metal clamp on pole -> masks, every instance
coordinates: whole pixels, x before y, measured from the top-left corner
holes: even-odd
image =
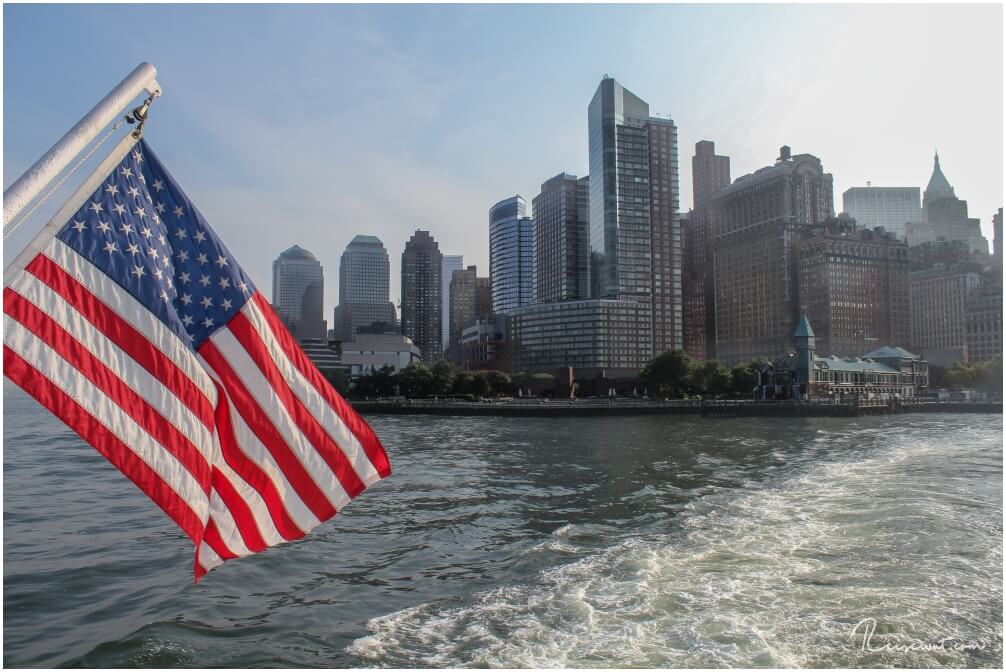
[[[20,177],[4,193],[4,228],[44,190],[47,185],[117,117],[127,108],[141,91],[146,90],[149,96],[146,102],[134,110],[134,120],[140,120],[140,127],[134,132],[140,132],[150,102],[154,96],[160,95],[161,91],[156,79],[156,69],[150,63],[141,63]]]
[[[158,93],[151,93],[140,106],[135,108],[125,116],[125,121],[130,124],[138,123],[137,128],[132,132],[132,136],[137,139],[141,138],[144,125],[147,119],[149,113],[149,109],[151,104]]]

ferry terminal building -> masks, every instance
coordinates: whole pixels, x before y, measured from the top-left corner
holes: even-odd
[[[887,399],[916,397],[925,394],[929,384],[928,362],[903,348],[885,346],[859,357],[816,356],[814,333],[807,319],[803,315],[794,334],[796,350],[775,363],[768,363],[759,368],[755,399],[760,400],[839,398],[846,396]]]

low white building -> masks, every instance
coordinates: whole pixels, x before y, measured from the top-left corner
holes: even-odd
[[[361,334],[357,333],[352,341],[342,341],[341,346],[341,362],[349,367],[351,377],[369,373],[390,365],[396,373],[413,362],[422,362],[422,352],[409,337],[399,334],[392,333],[382,334]]]

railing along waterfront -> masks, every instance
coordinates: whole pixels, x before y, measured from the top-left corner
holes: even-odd
[[[638,398],[634,399],[533,399],[523,398],[483,399],[471,401],[448,398],[417,399],[393,398],[377,400],[356,401],[352,404],[361,412],[411,414],[506,416],[554,416],[685,414],[699,414],[708,418],[829,416],[846,417],[916,412],[955,412],[1002,413],[1002,402],[938,401],[918,398],[898,399],[864,399],[860,398],[795,400],[659,400]]]

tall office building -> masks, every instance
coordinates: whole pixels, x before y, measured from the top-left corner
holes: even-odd
[[[993,216],[994,246],[994,254],[998,263],[1002,265],[1003,259],[1003,208],[1000,208],[997,213]]]
[[[298,339],[315,338],[327,339],[326,323],[323,317],[323,289],[324,283],[323,268],[315,256],[301,247],[295,245],[280,254],[273,262],[273,276],[272,299],[274,307],[293,335]]]
[[[802,226],[821,223],[833,216],[833,176],[824,172],[820,159],[809,154],[791,155],[789,147],[784,146],[775,164],[740,178],[717,192],[713,200],[715,309],[717,359],[732,365],[760,356],[775,357],[783,355],[792,348],[792,335],[798,320],[799,296],[797,247]]]
[[[979,219],[968,217],[967,202],[958,198],[941,169],[937,153],[934,158],[934,167],[932,175],[923,195],[923,217],[927,227],[924,233],[908,243],[913,245],[930,240],[966,240],[972,250],[988,254],[988,242],[981,233]]]
[[[707,140],[696,142],[694,155],[692,159],[693,195],[693,211],[698,212],[703,212],[707,210],[715,193],[725,186],[730,185],[730,160],[728,156],[723,156],[715,154],[715,142]]]
[[[442,280],[442,320],[441,343],[446,351],[449,341],[449,331],[450,287],[453,271],[464,269],[463,260],[463,255],[447,255],[443,255],[441,276]]]
[[[407,243],[402,255],[401,272],[401,321],[402,333],[410,338],[421,349],[424,363],[431,364],[438,362],[442,355],[441,335],[442,329],[442,255],[436,242],[427,231],[417,230]]]
[[[517,195],[498,202],[489,210],[490,276],[493,312],[497,314],[503,314],[520,307],[534,303],[534,220],[526,215],[526,203],[522,196]]]
[[[949,264],[937,263],[928,268],[913,271],[910,275],[910,308],[912,323],[911,338],[914,351],[922,353],[932,365],[947,367],[958,361],[969,361],[968,340],[968,306],[983,284],[980,264],[966,262]]]
[[[574,174],[562,173],[542,183],[540,194],[532,200],[535,226],[535,302],[542,303],[589,298],[589,179],[585,177],[578,180]]]
[[[694,359],[715,358],[715,327],[712,250],[712,224],[710,214],[710,205],[714,194],[730,183],[730,157],[716,155],[714,141],[703,140],[696,143],[692,164],[693,194],[693,208],[687,219],[682,221],[682,233],[685,251],[683,266],[683,347]]]
[[[843,210],[857,221],[860,226],[870,229],[881,227],[901,238],[905,238],[907,222],[919,222],[922,218],[922,210],[920,198],[920,189],[916,187],[867,187],[851,187],[843,193]]]
[[[476,312],[479,317],[486,317],[492,314],[492,306],[491,281],[489,277],[476,277]]]
[[[476,266],[470,266],[466,269],[453,271],[449,286],[450,301],[448,314],[449,330],[448,338],[444,342],[446,346],[446,350],[453,361],[460,362],[462,333],[468,323],[476,320],[478,305],[477,271]]]
[[[985,362],[1003,354],[1002,314],[1003,310],[1003,286],[1002,267],[1000,266],[982,273],[982,286],[970,295],[966,308],[967,331],[966,338],[968,362]]]
[[[339,303],[334,312],[334,329],[336,340],[344,341],[351,340],[361,327],[368,327],[376,323],[383,323],[392,328],[396,322],[395,307],[389,300],[390,268],[388,254],[381,241],[376,236],[356,235],[340,257]]]
[[[589,277],[590,252],[589,239],[589,178],[562,173],[542,183],[540,194],[533,201],[535,228],[535,301],[539,303],[588,298],[590,294]]]
[[[908,245],[879,227],[871,231],[858,226],[851,218],[842,216],[822,224],[805,226],[799,246],[799,281],[800,313],[814,325],[820,351],[828,355],[857,356],[885,345],[908,347],[910,339]]]
[[[946,367],[958,361],[984,361],[1002,352],[1002,266],[987,267],[976,260],[966,240],[941,240],[927,242],[909,249],[910,267],[910,307],[912,322],[912,345],[937,366]]]
[[[681,239],[678,206],[677,130],[673,120],[651,117],[647,103],[607,76],[600,83],[588,107],[591,277],[592,296],[640,302],[649,305],[652,348],[655,354],[682,346]]]

